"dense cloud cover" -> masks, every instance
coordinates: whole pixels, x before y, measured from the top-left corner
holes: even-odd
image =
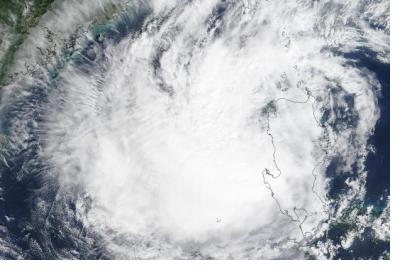
[[[386,90],[380,70],[389,65],[389,1],[363,0],[338,1],[287,0],[263,1],[105,1],[60,1],[51,7],[18,50],[10,72],[15,74],[1,90],[2,154],[0,185],[2,219],[0,240],[0,256],[7,258],[101,258],[183,259],[204,258],[229,259],[374,258],[374,255],[342,255],[343,250],[355,250],[354,243],[370,239],[389,243],[389,199],[385,192],[374,197],[377,203],[366,198],[369,153],[376,153],[377,147],[370,143],[383,110],[380,100]],[[380,257],[390,254],[388,246],[380,252]]]

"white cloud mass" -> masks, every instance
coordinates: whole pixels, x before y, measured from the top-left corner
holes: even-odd
[[[31,148],[33,138],[40,145],[36,157],[27,163],[28,172],[40,174],[43,187],[34,191],[33,207],[47,224],[53,216],[72,214],[90,235],[78,231],[80,237],[101,240],[110,258],[177,259],[198,258],[237,259],[304,258],[307,252],[319,258],[330,257],[320,252],[323,248],[309,249],[312,240],[324,235],[331,219],[336,219],[343,207],[333,208],[326,170],[334,156],[340,159],[339,171],[350,172],[357,166],[357,176],[350,181],[351,189],[340,201],[363,196],[366,173],[364,162],[369,149],[367,142],[379,117],[378,97],[381,87],[374,72],[353,65],[344,54],[363,49],[371,50],[380,62],[389,62],[389,1],[352,0],[348,1],[275,0],[269,1],[156,1],[121,1],[111,19],[101,24],[91,19],[111,1],[65,1],[44,16],[42,22],[31,34],[32,38],[43,37],[47,29],[55,36],[56,55],[44,64],[36,46],[47,48],[48,40],[27,40],[19,50],[15,71],[24,71],[24,60],[40,68],[36,75],[22,75],[2,90],[2,111],[36,94],[33,88],[45,88],[41,101],[21,106],[8,135],[9,154]],[[120,40],[93,36],[96,26],[118,30],[121,22],[132,22],[139,17],[143,18],[140,28],[127,30]],[[74,58],[66,62],[55,79],[50,76],[50,71],[63,55],[68,39],[68,34],[76,34]],[[57,185],[52,207],[46,194],[51,185]],[[62,206],[69,199],[76,211],[70,212]],[[62,258],[75,257],[75,252],[59,252]],[[350,243],[346,236],[345,247]]]

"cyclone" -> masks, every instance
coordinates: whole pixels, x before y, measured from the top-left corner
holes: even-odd
[[[21,6],[8,7],[1,17],[0,160],[0,258],[9,259],[369,259],[390,258],[389,141],[389,78],[390,52],[389,0],[292,0],[124,1],[120,0],[62,1],[21,1]],[[26,32],[19,31],[27,20]]]

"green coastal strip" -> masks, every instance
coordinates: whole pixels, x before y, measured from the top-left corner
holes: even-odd
[[[7,84],[8,72],[14,60],[16,52],[29,34],[29,30],[37,25],[41,17],[55,0],[12,0],[14,1],[6,0],[0,0],[0,24],[9,27],[12,33],[12,42],[2,58],[0,58],[0,87]]]

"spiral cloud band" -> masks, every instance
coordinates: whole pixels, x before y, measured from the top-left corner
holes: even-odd
[[[385,118],[388,95],[389,47],[389,2],[382,0],[338,0],[144,1],[76,0],[53,2],[17,49],[8,70],[10,74],[1,90],[1,103],[0,232],[0,256],[4,258],[77,259],[227,259],[381,258],[389,256],[389,186],[372,179],[378,171],[371,159],[380,156],[380,149],[374,139],[379,137],[378,126]]]

